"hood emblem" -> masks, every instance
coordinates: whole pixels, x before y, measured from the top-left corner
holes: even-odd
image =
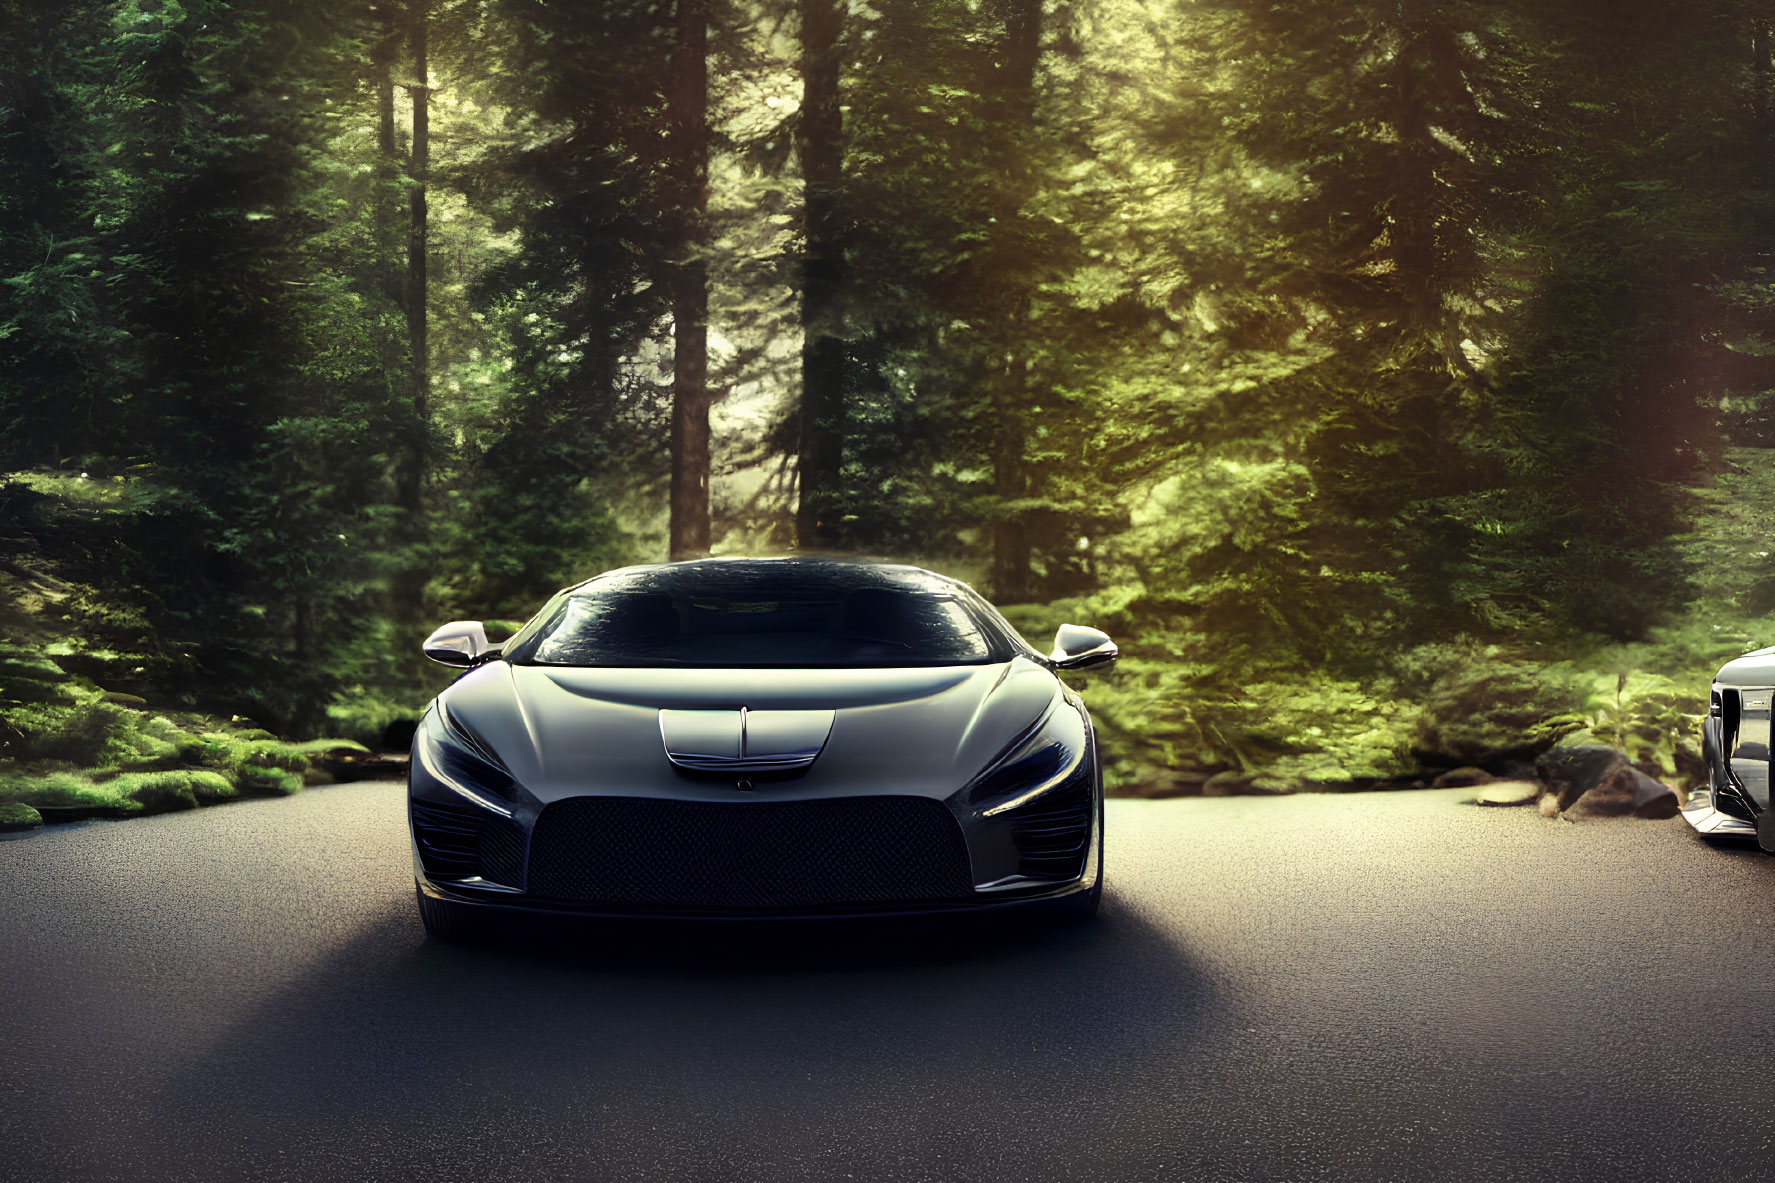
[[[827,741],[835,718],[834,710],[740,710],[659,710],[659,724],[664,748],[671,763],[685,770],[709,773],[736,774],[799,771],[813,764]]]

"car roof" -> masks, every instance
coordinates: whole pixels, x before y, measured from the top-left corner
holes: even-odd
[[[759,592],[795,586],[808,586],[837,591],[872,588],[933,592],[973,592],[966,583],[917,566],[864,559],[814,555],[791,555],[766,557],[716,557],[665,563],[635,565],[608,571],[565,590],[575,592],[597,586],[639,591],[696,591],[720,587]]]

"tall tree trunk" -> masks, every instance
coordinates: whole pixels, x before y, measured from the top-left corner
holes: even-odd
[[[1031,277],[1010,269],[1018,262],[1024,206],[1032,189],[1028,142],[1034,125],[1034,80],[1040,52],[1042,0],[1010,0],[1004,7],[1005,34],[1001,73],[1007,149],[1001,159],[995,231],[1011,240],[993,253],[1000,271],[993,286],[1002,285],[1002,353],[992,392],[994,441],[993,455],[994,493],[999,509],[991,530],[992,554],[989,582],[996,598],[1013,601],[1029,599],[1033,593],[1031,532],[1027,510],[1018,504],[1032,494],[1027,450],[1028,434]]]
[[[706,554],[710,546],[710,397],[707,380],[708,277],[702,239],[708,192],[708,148],[707,19],[706,0],[678,0],[669,100],[675,176],[680,223],[678,241],[684,256],[671,264],[670,286],[674,329],[673,408],[670,440],[670,497],[669,554],[673,560]]]
[[[410,190],[406,280],[403,300],[408,336],[411,394],[406,451],[397,474],[397,499],[404,512],[408,559],[394,580],[396,615],[416,619],[421,609],[426,571],[417,556],[423,549],[422,525],[423,493],[430,450],[428,327],[428,213],[426,188],[429,168],[429,93],[428,0],[411,0],[407,30],[414,78],[411,85],[412,119],[408,177]]]
[[[843,124],[839,102],[840,48],[847,0],[800,0],[802,104],[797,126],[797,147],[803,175],[805,254],[801,290],[802,386],[799,416],[797,542],[801,548],[827,548],[838,540],[836,494],[841,479],[844,348],[841,297],[843,249],[838,223],[837,199],[842,178]]]
[[[399,155],[395,111],[395,69],[401,49],[403,21],[400,7],[393,2],[376,5],[377,35],[370,52],[371,76],[376,99],[377,129],[374,206],[374,269],[371,278],[385,301],[378,311],[405,309],[403,244],[398,206],[403,165]],[[399,339],[391,330],[377,333],[378,354],[390,402],[405,400],[410,382],[410,369],[403,364]]]
[[[1775,119],[1775,68],[1772,64],[1771,35],[1771,21],[1767,18],[1758,16],[1751,19],[1752,99],[1753,126],[1760,137],[1768,135],[1771,122]]]
[[[376,280],[388,300],[397,307],[402,305],[401,277],[395,261],[397,253],[396,207],[400,166],[396,133],[394,69],[401,39],[399,14],[392,4],[378,7],[378,36],[371,48],[371,63],[377,103],[377,142],[375,218]],[[385,366],[392,368],[392,359],[385,358]]]
[[[422,430],[414,442],[413,475],[422,477],[425,455],[423,428],[429,421],[428,395],[429,382],[427,302],[428,288],[427,262],[428,232],[427,186],[429,165],[428,0],[413,0],[410,39],[415,79],[412,90],[412,139],[410,151],[410,218],[407,260],[406,311],[414,386],[414,420]]]

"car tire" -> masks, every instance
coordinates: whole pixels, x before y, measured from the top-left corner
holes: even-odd
[[[415,889],[419,915],[429,937],[451,943],[471,943],[484,935],[480,919],[470,908],[452,901],[430,897],[417,884]]]

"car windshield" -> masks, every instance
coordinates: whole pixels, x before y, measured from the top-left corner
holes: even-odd
[[[626,667],[881,667],[977,664],[1010,659],[1010,647],[961,589],[929,576],[895,578],[872,567],[809,566],[785,562],[778,564],[711,563],[705,566],[647,569],[595,581],[565,594],[535,631],[510,648],[508,661],[547,665]]]

